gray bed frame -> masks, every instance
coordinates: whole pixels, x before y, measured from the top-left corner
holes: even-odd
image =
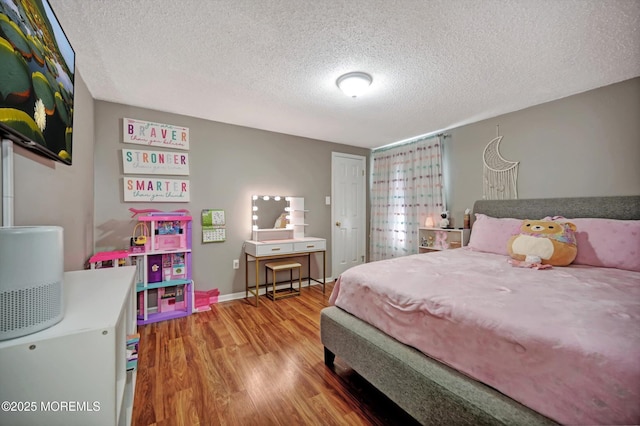
[[[324,363],[332,369],[336,355],[419,422],[426,425],[472,424],[537,425],[555,424],[553,421],[522,405],[492,388],[472,379],[408,346],[401,343],[338,307],[332,306],[321,310],[321,340],[324,346]],[[553,198],[524,200],[475,201],[473,213],[483,213],[493,217],[510,217],[524,219],[536,219],[548,216],[560,215],[568,218],[587,217],[596,217],[627,220],[640,219],[640,196],[614,196],[608,197]]]

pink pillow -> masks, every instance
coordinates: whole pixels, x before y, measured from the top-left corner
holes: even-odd
[[[601,267],[607,267],[640,272],[640,220],[620,220],[596,218],[578,218],[570,219],[562,218],[558,221],[565,221],[573,223],[576,227],[575,235],[578,249],[576,258],[573,263]]]
[[[472,227],[470,238],[468,246],[474,250],[508,256],[507,245],[508,241],[512,235],[519,233],[522,219],[508,218],[496,218],[481,214],[475,213],[476,219]]]

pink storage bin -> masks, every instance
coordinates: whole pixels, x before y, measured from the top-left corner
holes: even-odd
[[[159,289],[159,312],[182,311],[186,310],[186,306],[185,293],[186,289],[184,285],[177,285],[179,286],[163,288]]]
[[[174,235],[155,235],[155,246],[157,250],[186,249],[186,234],[176,234]]]
[[[145,252],[145,246],[131,246],[130,249],[130,253],[136,254]]]
[[[167,299],[161,299],[160,302],[160,308],[159,312],[167,312],[176,310],[175,302],[175,298],[169,298]]]
[[[203,291],[194,291],[194,311],[201,312],[211,310],[210,305],[218,303],[219,290],[214,288],[213,290]]]

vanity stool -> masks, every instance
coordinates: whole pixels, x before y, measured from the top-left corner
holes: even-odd
[[[265,264],[265,272],[266,296],[274,301],[281,298],[295,296],[299,296],[301,289],[301,264],[296,262],[286,261],[281,261],[279,262],[270,262]],[[278,271],[282,271],[285,270],[290,270],[290,287],[278,290],[276,290],[277,279],[276,278]],[[293,271],[296,267],[298,270],[298,287],[296,290],[293,286]],[[271,293],[269,290],[268,270],[271,270],[273,279],[272,283],[273,289]]]

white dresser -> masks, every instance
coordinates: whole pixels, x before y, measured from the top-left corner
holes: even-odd
[[[135,371],[127,371],[127,336],[136,333],[135,290],[133,285],[135,266],[68,272],[63,277],[64,318],[55,325],[33,334],[0,342],[0,401],[3,405],[0,415],[0,425],[66,425],[130,425],[136,376]]]

